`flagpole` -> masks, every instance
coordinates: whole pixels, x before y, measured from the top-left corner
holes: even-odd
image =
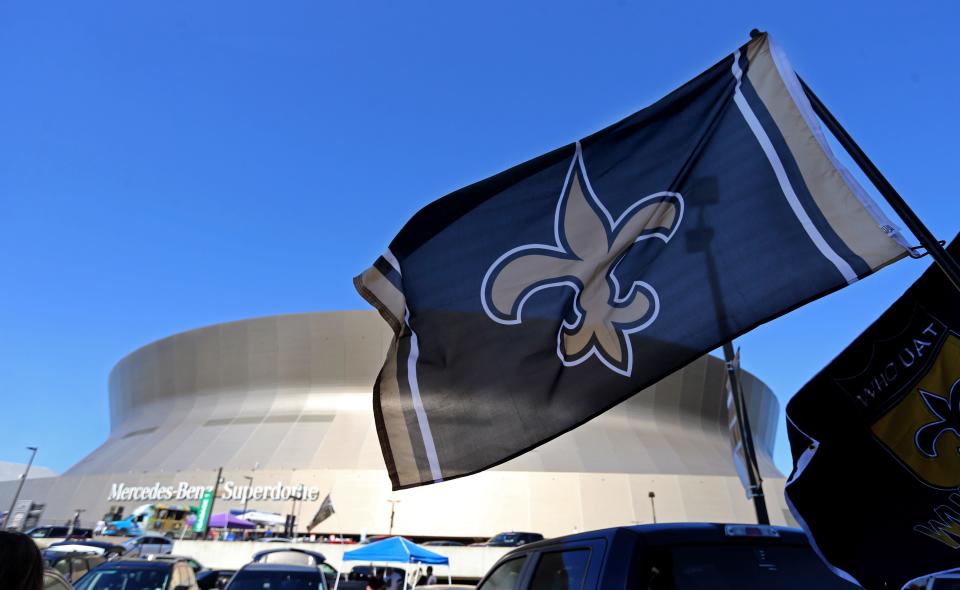
[[[751,490],[751,495],[754,503],[758,524],[769,525],[770,521],[762,485],[762,478],[760,474],[752,433],[749,422],[748,413],[735,361],[735,352],[731,341],[723,343],[723,350],[730,384],[738,419],[738,424],[745,451],[747,465],[745,465]]]
[[[719,187],[715,178],[704,177],[692,192],[698,196],[696,200],[690,202],[691,209],[698,209],[698,225],[686,231],[687,247],[689,252],[704,253],[707,277],[715,307],[716,321],[722,333],[730,334],[726,311],[719,282],[720,278],[716,261],[710,246],[714,234],[713,229],[707,226],[705,218],[705,208],[719,202]],[[758,469],[755,473],[753,466],[758,465],[743,396],[738,376],[734,368],[734,349],[731,341],[725,341],[722,346],[739,419],[741,437],[744,442],[744,451],[749,477],[750,493],[754,503],[758,524],[770,524],[769,517]]]
[[[798,76],[799,81],[815,112],[888,203],[931,256],[956,289],[960,291],[960,266],[935,237],[881,172],[807,84]]]

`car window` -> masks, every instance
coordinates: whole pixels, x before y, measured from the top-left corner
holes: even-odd
[[[321,563],[319,567],[324,574],[324,575],[335,576],[337,575],[337,571],[333,567],[326,563]]]
[[[81,576],[86,573],[88,569],[86,559],[81,557],[70,558],[72,573],[71,571],[71,580],[75,581]]]
[[[170,571],[153,568],[147,569],[132,569],[125,568],[121,569],[102,566],[91,572],[76,584],[75,590],[112,590],[116,588],[135,589],[147,589],[166,588]]]
[[[65,577],[70,578],[70,559],[61,559],[54,564],[54,569],[60,573]]]
[[[852,590],[856,587],[830,572],[812,550],[806,546],[763,545],[759,544],[690,545],[649,551],[645,565],[640,568],[640,590],[764,590],[770,588],[781,590]],[[704,585],[704,580],[709,580],[709,585]]]
[[[47,535],[48,529],[37,529],[29,532],[28,535],[32,538],[45,538]]]
[[[960,578],[938,578],[933,581],[932,587],[931,585],[932,590],[960,590]]]
[[[590,554],[589,549],[577,549],[579,550],[561,551],[543,553],[540,557],[531,583],[530,590],[580,590],[583,586]]]
[[[44,573],[44,590],[70,590],[69,586],[55,576],[49,573]]]
[[[478,588],[477,590],[515,590],[518,585],[523,566],[526,561],[526,556],[509,560],[497,567]]]

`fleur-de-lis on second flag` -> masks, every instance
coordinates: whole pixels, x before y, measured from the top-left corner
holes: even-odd
[[[928,410],[936,416],[936,420],[926,424],[918,429],[915,434],[915,442],[917,449],[927,457],[932,458],[938,457],[937,445],[942,435],[949,431],[960,438],[960,378],[953,383],[946,398],[920,388],[919,392],[922,400]]]
[[[552,288],[571,288],[575,294],[567,314],[574,321],[564,320],[557,337],[557,354],[566,366],[578,365],[594,355],[614,372],[629,376],[632,371],[632,347],[629,335],[645,328],[656,320],[661,305],[654,286],[638,279],[622,286],[616,276],[617,267],[635,243],[655,237],[666,242],[673,236],[683,217],[683,198],[676,192],[658,192],[636,201],[615,220],[592,190],[578,143],[557,205],[554,223],[555,244],[528,244],[511,249],[493,263],[484,277],[481,296],[484,309],[491,320],[508,325],[521,323],[524,304],[533,293]]]

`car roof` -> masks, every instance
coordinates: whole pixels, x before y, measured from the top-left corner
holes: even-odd
[[[110,561],[103,563],[100,567],[123,569],[169,569],[176,563],[169,561],[161,561],[142,559],[124,559],[122,560]]]
[[[266,571],[289,572],[313,572],[319,575],[320,571],[317,566],[294,565],[288,564],[262,563],[250,563],[243,566],[240,571]]]
[[[303,554],[311,557],[320,562],[327,560],[324,555],[315,551],[293,547],[281,547],[279,548],[273,548],[259,551],[253,555],[253,560],[257,560],[268,555],[284,553],[292,553]]]
[[[71,551],[59,551],[55,549],[51,549],[47,548],[40,551],[45,558],[55,557],[53,556],[60,557],[100,557],[102,556],[93,551],[69,550]]]
[[[186,561],[191,560],[196,561],[194,558],[187,556],[168,554],[156,554],[151,556],[151,560],[174,561]]]
[[[512,552],[521,552],[562,543],[567,543],[600,538],[612,538],[615,534],[625,531],[642,537],[647,544],[655,545],[664,544],[724,542],[753,542],[764,540],[784,544],[808,544],[807,538],[802,530],[788,527],[765,525],[761,528],[774,529],[778,536],[774,538],[770,537],[747,535],[731,536],[726,533],[727,524],[715,523],[665,523],[616,527],[585,532],[539,541],[521,546]],[[757,528],[761,525],[747,524],[738,524],[732,526]]]

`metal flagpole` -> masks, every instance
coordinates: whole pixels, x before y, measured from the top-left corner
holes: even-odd
[[[846,151],[931,256],[956,289],[960,292],[960,265],[945,249],[857,143],[802,78],[796,75],[814,111],[840,144]],[[750,31],[751,39],[763,34],[757,28]]]
[[[698,196],[695,202],[690,202],[690,207],[698,209],[698,225],[686,232],[687,248],[689,252],[702,252],[705,256],[707,277],[715,307],[716,320],[721,332],[729,334],[728,322],[720,285],[720,277],[715,258],[710,247],[715,231],[707,226],[705,218],[705,207],[719,203],[719,189],[716,178],[706,177],[701,179],[693,193]],[[728,341],[723,344],[724,355],[728,371],[731,375],[731,387],[739,416],[740,431],[749,475],[750,493],[754,502],[758,524],[770,524],[761,482],[759,481],[759,473],[754,473],[752,466],[758,464],[748,422],[745,418],[747,410],[742,400],[742,393],[738,379],[733,368],[734,355],[732,343]]]
[[[911,231],[945,274],[956,289],[960,290],[960,265],[945,249],[865,153],[806,83],[798,76],[799,81],[815,112],[839,142]]]
[[[760,473],[751,430],[748,419],[748,413],[735,363],[735,354],[732,343],[728,341],[723,344],[724,356],[734,402],[738,416],[738,423],[745,453],[746,469],[757,516],[758,524],[769,525],[770,522],[762,486],[762,479]]]

